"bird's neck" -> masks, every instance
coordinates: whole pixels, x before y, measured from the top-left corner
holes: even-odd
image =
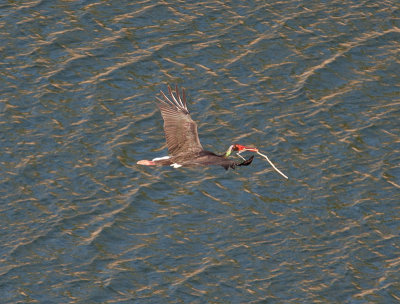
[[[232,152],[233,146],[234,145],[231,145],[226,152],[224,156],[225,158],[229,157]]]

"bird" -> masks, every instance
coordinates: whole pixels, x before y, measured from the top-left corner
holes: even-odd
[[[164,130],[168,151],[168,156],[161,157],[150,160],[140,160],[136,164],[148,166],[170,166],[174,168],[217,165],[222,166],[226,171],[230,168],[234,169],[238,166],[248,166],[253,162],[254,155],[247,159],[238,154],[244,160],[238,163],[233,160],[228,158],[233,151],[239,152],[248,151],[258,152],[258,149],[236,144],[232,144],[224,154],[219,155],[210,151],[204,150],[199,140],[197,124],[191,117],[187,106],[185,90],[183,87],[180,94],[177,84],[175,87],[175,93],[168,84],[169,98],[162,90],[161,93],[163,99],[156,97],[158,107],[164,122]]]

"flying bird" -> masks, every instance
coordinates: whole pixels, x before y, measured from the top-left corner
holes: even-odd
[[[181,95],[176,85],[174,93],[168,85],[169,99],[161,90],[162,99],[156,97],[160,111],[164,121],[164,129],[168,151],[168,156],[152,159],[154,160],[140,160],[136,164],[151,166],[171,166],[175,168],[181,167],[219,165],[227,170],[230,168],[235,169],[236,166],[248,166],[253,161],[254,155],[246,160],[238,153],[246,151],[258,152],[258,149],[235,144],[231,145],[225,153],[221,155],[216,154],[212,152],[204,150],[199,140],[197,126],[196,122],[192,120],[187,105],[185,91],[182,87]],[[234,150],[244,160],[238,163],[233,160],[228,158]]]

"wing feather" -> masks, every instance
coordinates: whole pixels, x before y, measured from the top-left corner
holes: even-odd
[[[158,106],[161,112],[161,114],[164,120],[164,130],[168,149],[170,156],[188,156],[199,153],[203,150],[198,136],[197,125],[192,119],[187,108],[185,91],[182,88],[182,98],[176,85],[175,95],[170,86],[168,86],[168,91],[171,97],[170,99],[161,91],[162,96],[164,100],[157,97],[155,98],[159,101]]]

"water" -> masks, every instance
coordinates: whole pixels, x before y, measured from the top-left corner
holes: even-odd
[[[400,301],[400,140],[400,81],[400,11],[398,1],[283,1],[268,3],[261,1],[202,2],[156,1],[40,1],[3,1],[0,5],[0,93],[0,127],[1,133],[0,174],[1,214],[0,227],[0,291],[2,303],[396,303]],[[233,143],[257,146],[290,178],[286,181],[258,156],[251,166],[227,172],[220,167],[181,169],[136,166],[136,161],[166,155],[161,118],[153,99],[168,83],[186,87],[192,117],[198,122],[201,141],[206,149],[222,153]]]

